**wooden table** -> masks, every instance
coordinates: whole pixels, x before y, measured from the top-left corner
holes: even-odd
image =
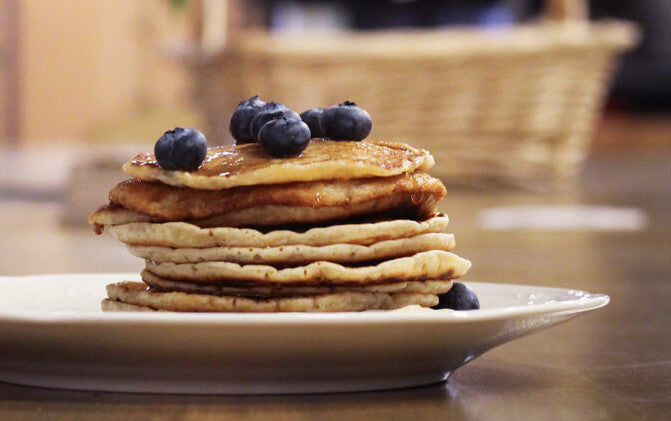
[[[608,293],[612,301],[606,308],[491,350],[454,373],[448,383],[404,390],[326,395],[265,396],[198,396],[122,394],[39,389],[0,383],[0,420],[25,419],[72,420],[271,419],[487,419],[598,420],[667,419],[671,413],[671,207],[671,153],[667,152],[604,154],[591,160],[579,181],[571,189],[550,193],[534,193],[515,191],[476,191],[451,189],[443,207],[451,217],[451,231],[456,234],[458,253],[472,260],[474,265],[466,279],[563,287]],[[88,228],[64,228],[60,223],[63,202],[51,196],[41,199],[39,195],[26,197],[6,192],[0,196],[0,253],[3,263],[1,275],[18,275],[31,273],[137,271],[142,265],[110,237],[96,237]],[[535,231],[529,232],[484,230],[479,223],[479,211],[488,207],[527,204],[565,204],[569,203],[635,207],[646,212],[650,225],[639,231]]]

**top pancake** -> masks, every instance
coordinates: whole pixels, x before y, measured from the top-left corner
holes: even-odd
[[[400,174],[426,170],[434,165],[433,157],[427,151],[399,143],[336,141],[313,139],[300,156],[289,158],[275,159],[263,151],[258,144],[231,145],[210,148],[200,168],[193,172],[163,170],[158,164],[153,154],[141,153],[123,166],[123,170],[129,175],[145,181],[159,181],[169,185],[209,190],[264,184],[276,184],[293,182],[372,177],[387,177]]]

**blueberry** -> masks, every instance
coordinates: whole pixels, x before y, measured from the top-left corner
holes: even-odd
[[[295,118],[300,120],[300,116],[296,112],[285,107],[284,105],[275,103],[268,103],[260,113],[256,115],[252,121],[250,128],[251,136],[258,142],[258,135],[259,131],[263,125],[272,120],[282,117],[291,118]]]
[[[250,126],[253,119],[262,109],[266,103],[263,101],[257,95],[241,102],[240,102],[235,112],[232,114],[229,126],[229,130],[235,139],[237,144],[251,143],[255,141],[255,140],[251,138],[250,130]]]
[[[454,282],[452,288],[447,293],[439,295],[439,303],[431,308],[438,309],[469,310],[480,309],[479,301],[477,296],[472,289],[463,283],[459,282]]]
[[[178,127],[170,131],[166,131],[156,143],[154,149],[154,154],[158,163],[163,169],[170,170],[176,170],[193,171],[197,170],[205,158],[207,151],[207,142],[205,136],[199,131],[195,129]]]
[[[288,117],[281,117],[272,120],[264,124],[259,131],[259,144],[267,153],[276,158],[290,157],[299,155],[308,145],[310,138],[310,129],[300,118]]]
[[[311,133],[311,138],[320,138],[325,136],[321,129],[320,125],[320,121],[323,114],[324,108],[315,108],[307,110],[300,114],[301,120],[307,124],[310,129]]]
[[[264,104],[261,108],[255,115],[253,119],[252,119],[248,128],[250,136],[253,142],[257,142],[257,137],[258,131],[262,125],[262,124],[255,128],[254,127],[254,120],[261,114],[266,114],[281,111],[288,109],[283,104],[275,102],[269,102]]]
[[[367,137],[372,128],[372,121],[370,116],[366,111],[359,107],[354,103],[346,100],[344,103],[324,109],[320,126],[323,133],[326,137],[335,140],[348,140],[359,141]]]

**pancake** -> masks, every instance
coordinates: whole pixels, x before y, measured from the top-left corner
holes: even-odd
[[[216,190],[242,186],[270,184],[280,184],[294,182],[375,177],[386,177],[429,169],[434,163],[433,157],[426,151],[405,144],[382,142],[359,142],[345,141],[341,142],[313,139],[299,157],[275,159],[264,152],[258,144],[231,145],[210,148],[200,168],[193,172],[164,170],[160,167],[152,153],[143,153],[124,164],[123,170],[133,177],[146,181],[159,181],[169,185]]]
[[[223,227],[211,228],[202,228],[185,222],[153,223],[141,222],[110,226],[109,230],[123,243],[134,245],[174,247],[276,247],[290,245],[320,246],[334,244],[352,244],[369,245],[381,241],[410,237],[425,233],[436,233],[443,232],[449,220],[445,214],[440,214],[422,221],[403,219],[364,223],[355,223],[311,228],[305,231],[299,231],[284,229],[265,232],[256,229]]]
[[[250,208],[271,205],[314,208],[341,208],[345,211],[356,208],[360,204],[389,198],[406,196],[408,200],[394,200],[389,205],[408,207],[412,206],[420,209],[419,214],[430,215],[435,213],[436,203],[445,196],[446,191],[441,181],[423,173],[414,173],[389,177],[305,182],[239,187],[220,190],[206,190],[171,186],[161,183],[147,182],[136,179],[127,180],[118,184],[109,193],[110,202],[141,214],[150,216],[157,221],[174,221],[200,219]],[[378,207],[378,211],[391,210]],[[346,218],[348,212],[343,212]]]
[[[406,193],[397,193],[390,196],[363,202],[348,206],[322,207],[289,206],[279,205],[263,205],[224,213],[200,219],[188,219],[184,221],[203,228],[212,227],[274,227],[284,225],[322,224],[359,217],[384,214],[396,215],[407,218],[422,219],[435,215],[436,203],[433,196],[422,194],[410,195]],[[90,215],[88,222],[94,225],[94,229],[97,233],[101,233],[105,226],[136,222],[166,222],[156,218],[129,210],[114,204],[109,204],[100,208]]]
[[[106,286],[109,299],[102,300],[103,311],[134,311],[150,309],[183,312],[325,312],[360,311],[378,309],[394,309],[414,304],[424,306],[432,306],[438,303],[438,296],[431,294],[409,293],[345,292],[315,295],[304,297],[285,297],[256,299],[236,296],[215,296],[207,294],[198,294],[179,292],[159,292],[149,290],[145,284],[137,282],[121,282]]]
[[[149,307],[131,304],[126,303],[119,301],[114,300],[106,298],[101,301],[101,307],[102,311],[107,312],[123,311],[130,312],[166,312],[167,310],[154,309]]]
[[[150,223],[154,221],[150,216],[141,214],[124,208],[118,205],[108,203],[108,204],[101,206],[89,215],[88,219],[88,223],[93,226],[94,232],[97,234],[101,234],[106,226],[111,226],[146,222]]]
[[[117,184],[109,193],[109,202],[91,214],[89,220],[98,234],[106,226],[133,254],[146,260],[141,282],[110,283],[101,307],[106,311],[251,312],[301,312],[389,310],[411,305],[430,307],[438,304],[438,295],[450,290],[454,280],[467,272],[471,262],[448,251],[454,247],[454,235],[443,233],[449,221],[446,215],[437,213],[437,203],[447,194],[443,183],[423,172],[434,165],[433,157],[426,151],[403,144],[383,142],[337,142],[314,138],[299,157],[274,159],[255,144],[223,146],[208,149],[204,162],[195,172],[162,170],[152,153],[139,154],[122,167],[133,179]]]
[[[202,262],[198,263],[146,262],[146,269],[159,276],[168,279],[204,284],[218,284],[230,286],[237,286],[273,283],[286,285],[369,285],[405,281],[421,281],[431,279],[453,279],[462,276],[470,267],[469,261],[447,251],[432,250],[411,256],[387,260],[375,265],[352,267],[326,261],[321,261],[302,266],[283,268],[278,268],[268,265],[241,265],[229,262]]]
[[[191,282],[173,281],[160,277],[145,269],[141,273],[142,281],[157,291],[173,291],[217,295],[230,295],[254,297],[268,297],[301,296],[341,292],[374,292],[391,293],[404,292],[408,293],[437,294],[446,293],[452,286],[453,280],[435,280],[400,282],[363,286],[298,286],[276,285],[254,285],[242,287],[219,285],[204,285]]]
[[[412,255],[419,252],[431,250],[451,250],[455,245],[453,234],[435,233],[427,233],[411,237],[383,241],[368,245],[346,244],[336,244],[321,246],[294,245],[274,247],[230,247],[182,248],[127,245],[129,251],[135,256],[156,262],[191,263],[210,261],[224,261],[242,264],[277,264],[294,265],[326,260],[339,263],[371,261]]]
[[[187,220],[185,221],[202,228],[219,227],[262,227],[267,229],[290,225],[306,225],[317,226],[329,223],[340,223],[358,218],[380,215],[392,215],[397,217],[421,220],[435,215],[436,206],[431,197],[425,198],[421,195],[413,196],[400,193],[376,200],[371,200],[347,207],[321,207],[317,208],[275,205],[259,206],[213,216],[208,218]]]

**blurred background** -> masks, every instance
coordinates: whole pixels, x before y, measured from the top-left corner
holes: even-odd
[[[179,125],[201,128],[211,145],[231,143],[227,123],[238,102],[252,95],[284,103],[297,111],[352,99],[373,115],[373,138],[407,142],[431,149],[438,163],[432,172],[443,180],[451,192],[445,202],[462,253],[475,261],[474,276],[500,276],[502,281],[520,282],[520,275],[502,269],[511,259],[510,244],[546,255],[535,247],[551,237],[573,252],[589,254],[590,233],[656,233],[668,239],[671,181],[671,1],[489,0],[341,1],[199,0],[101,1],[78,0],[0,0],[0,231],[0,252],[6,262],[0,275],[84,271],[136,271],[141,265],[108,236],[95,237],[86,225],[87,214],[106,201],[107,190],[124,177],[119,166],[138,152],[151,150],[162,133]],[[576,275],[564,267],[557,277]]]

